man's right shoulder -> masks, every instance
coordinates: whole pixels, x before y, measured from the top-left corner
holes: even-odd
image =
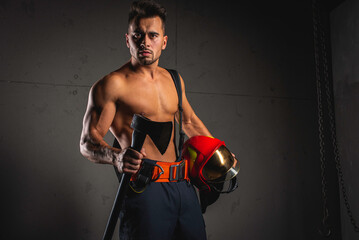
[[[126,76],[123,73],[119,72],[111,72],[103,77],[103,78],[97,81],[94,85],[94,87],[96,86],[107,87],[105,88],[110,87],[110,88],[119,86],[124,84]]]
[[[94,84],[91,89],[92,94],[95,98],[102,97],[115,100],[119,98],[121,94],[121,92],[125,91],[126,87],[126,74],[123,73],[119,71],[115,71],[108,74]]]
[[[121,71],[121,69],[120,69],[106,75],[102,78],[96,82],[94,84],[92,87],[94,89],[100,88],[107,91],[108,90],[115,89],[124,88],[126,84],[126,81],[127,77],[125,71]]]

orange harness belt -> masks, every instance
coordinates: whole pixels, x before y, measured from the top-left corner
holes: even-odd
[[[153,170],[152,179],[153,182],[175,182],[183,180],[185,180],[189,181],[188,170],[188,162],[187,160],[183,160],[180,162],[156,162],[156,164]],[[132,182],[135,178],[135,176],[133,175],[131,179]]]

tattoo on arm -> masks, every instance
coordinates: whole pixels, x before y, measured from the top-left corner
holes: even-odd
[[[119,151],[115,151],[114,149],[107,145],[101,144],[88,137],[82,144],[82,153],[90,160],[97,163],[111,164],[115,164],[116,160],[117,162],[120,153],[120,149]]]

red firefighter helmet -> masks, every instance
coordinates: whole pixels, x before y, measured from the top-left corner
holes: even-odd
[[[228,181],[236,176],[239,170],[239,161],[236,162],[230,151],[226,147],[224,142],[215,138],[204,136],[196,136],[190,138],[184,143],[181,157],[189,161],[189,173],[191,181],[199,190],[211,191],[212,184]]]

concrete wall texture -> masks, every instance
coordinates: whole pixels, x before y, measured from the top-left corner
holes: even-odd
[[[348,0],[331,12],[331,32],[333,60],[333,81],[335,100],[335,105],[338,143],[346,188],[352,213],[358,226],[359,216],[359,195],[358,188],[359,178],[358,174],[359,168],[359,150],[358,146],[359,138],[359,129],[358,125],[359,119],[359,70],[358,66],[359,58],[359,2],[354,0]],[[348,216],[343,197],[341,199],[341,212],[343,240],[350,240],[359,239],[359,233],[355,232]]]
[[[167,33],[169,37],[169,44],[160,61],[161,66],[178,69],[185,81],[188,97],[195,111],[215,136],[225,141],[240,160],[239,188],[233,193],[222,196],[204,215],[209,239],[264,239],[324,239],[317,233],[321,220],[321,184],[318,146],[312,27],[311,1],[194,1],[162,1],[168,11]],[[94,82],[125,63],[130,57],[123,34],[127,31],[127,15],[130,1],[54,1],[34,0],[12,1],[1,0],[0,5],[0,104],[1,120],[0,129],[1,175],[1,210],[3,222],[0,239],[101,239],[117,188],[118,182],[112,167],[94,164],[83,158],[79,152],[79,141],[89,89]],[[105,138],[111,142],[113,138],[109,135]]]

